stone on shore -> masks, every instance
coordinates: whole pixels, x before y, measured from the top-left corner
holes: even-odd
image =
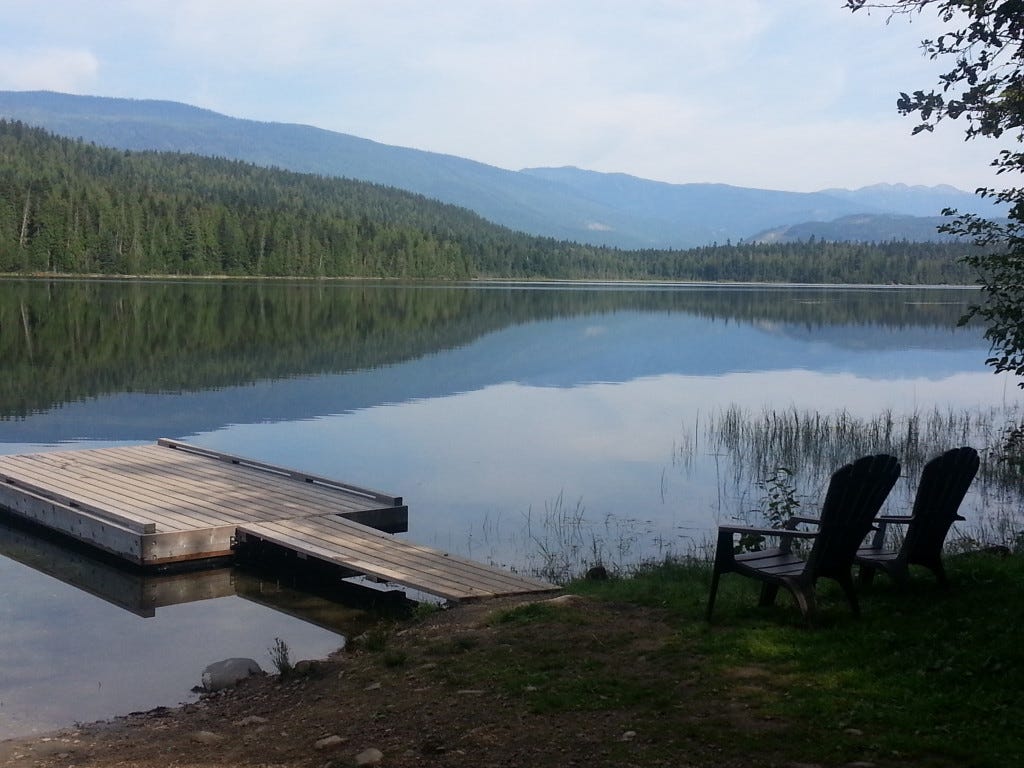
[[[240,681],[252,675],[263,675],[264,671],[255,660],[248,658],[231,658],[208,665],[204,670],[201,679],[204,690],[211,692],[235,686]]]

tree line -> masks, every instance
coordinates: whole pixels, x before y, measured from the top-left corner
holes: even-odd
[[[57,136],[16,121],[0,121],[0,273],[41,274],[292,276],[311,277],[380,277],[457,280],[476,278],[731,281],[841,283],[967,284],[975,277],[961,261],[973,247],[960,243],[860,243],[814,242],[716,245],[686,250],[625,251],[527,235],[493,224],[467,210],[380,185],[258,167],[248,163],[176,153],[119,151]]]

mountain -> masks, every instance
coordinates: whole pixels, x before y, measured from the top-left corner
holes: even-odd
[[[898,195],[841,190],[812,193],[749,189],[717,184],[667,184],[619,174],[598,173],[571,168],[539,168],[511,171],[454,156],[387,145],[362,138],[303,125],[260,122],[229,117],[208,110],[170,101],[122,99],[43,92],[0,91],[0,117],[18,120],[60,134],[119,149],[173,151],[235,159],[293,171],[351,178],[399,188],[472,210],[490,221],[527,233],[590,244],[632,249],[683,248],[747,238],[764,229],[806,221],[826,221],[858,213],[934,214],[950,200],[960,206],[966,193],[950,188],[903,188]]]
[[[806,241],[812,238],[835,242],[886,242],[894,240],[907,240],[915,242],[955,242],[957,237],[937,232],[937,227],[951,220],[945,217],[931,217],[885,214],[859,214],[839,218],[831,221],[811,221],[765,230],[748,239],[754,243],[786,243]]]
[[[821,193],[801,193],[744,188],[720,184],[672,184],[647,180],[623,174],[601,173],[566,167],[523,169],[523,174],[560,184],[586,199],[618,210],[645,222],[652,237],[660,241],[671,240],[678,231],[686,232],[701,244],[740,239],[753,232],[783,223],[810,220],[828,220],[862,210],[859,204]]]
[[[912,216],[931,217],[939,215],[944,207],[955,208],[962,213],[973,213],[984,216],[1005,215],[1007,207],[993,205],[992,201],[981,198],[972,192],[966,192],[949,185],[941,185],[930,187],[899,184],[878,184],[854,190],[838,189],[826,189],[821,193],[856,203],[865,211],[878,210]]]

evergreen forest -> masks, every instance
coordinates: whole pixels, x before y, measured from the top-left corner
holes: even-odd
[[[470,211],[392,188],[362,182],[263,168],[243,162],[173,153],[120,151],[56,136],[16,121],[0,121],[0,274],[186,275],[348,277],[460,280],[480,278],[719,281],[819,283],[971,284],[976,277],[961,261],[974,247],[963,243],[893,241],[880,243],[820,242],[715,245],[685,250],[625,251],[521,234],[488,222]]]

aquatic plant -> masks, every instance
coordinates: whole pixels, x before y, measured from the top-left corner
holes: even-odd
[[[290,650],[286,642],[279,638],[275,638],[274,643],[268,650],[271,661],[279,676],[286,677],[293,669],[293,665],[290,659]]]
[[[767,408],[756,414],[734,405],[706,418],[704,451],[721,459],[720,496],[723,506],[739,507],[731,516],[749,520],[751,511],[745,501],[750,488],[759,487],[765,492],[759,511],[764,522],[770,522],[799,496],[818,499],[834,469],[864,454],[889,453],[899,457],[906,480],[893,495],[904,508],[908,507],[925,462],[953,446],[971,445],[980,452],[982,463],[967,503],[974,513],[962,534],[975,541],[1004,544],[1015,539],[1023,525],[1018,511],[1024,501],[1024,429],[1017,406],[954,410],[912,411],[900,414],[888,409],[868,418],[855,415],[844,409],[829,413],[812,410]],[[785,478],[790,485],[790,497],[779,484],[779,467],[787,467]]]

